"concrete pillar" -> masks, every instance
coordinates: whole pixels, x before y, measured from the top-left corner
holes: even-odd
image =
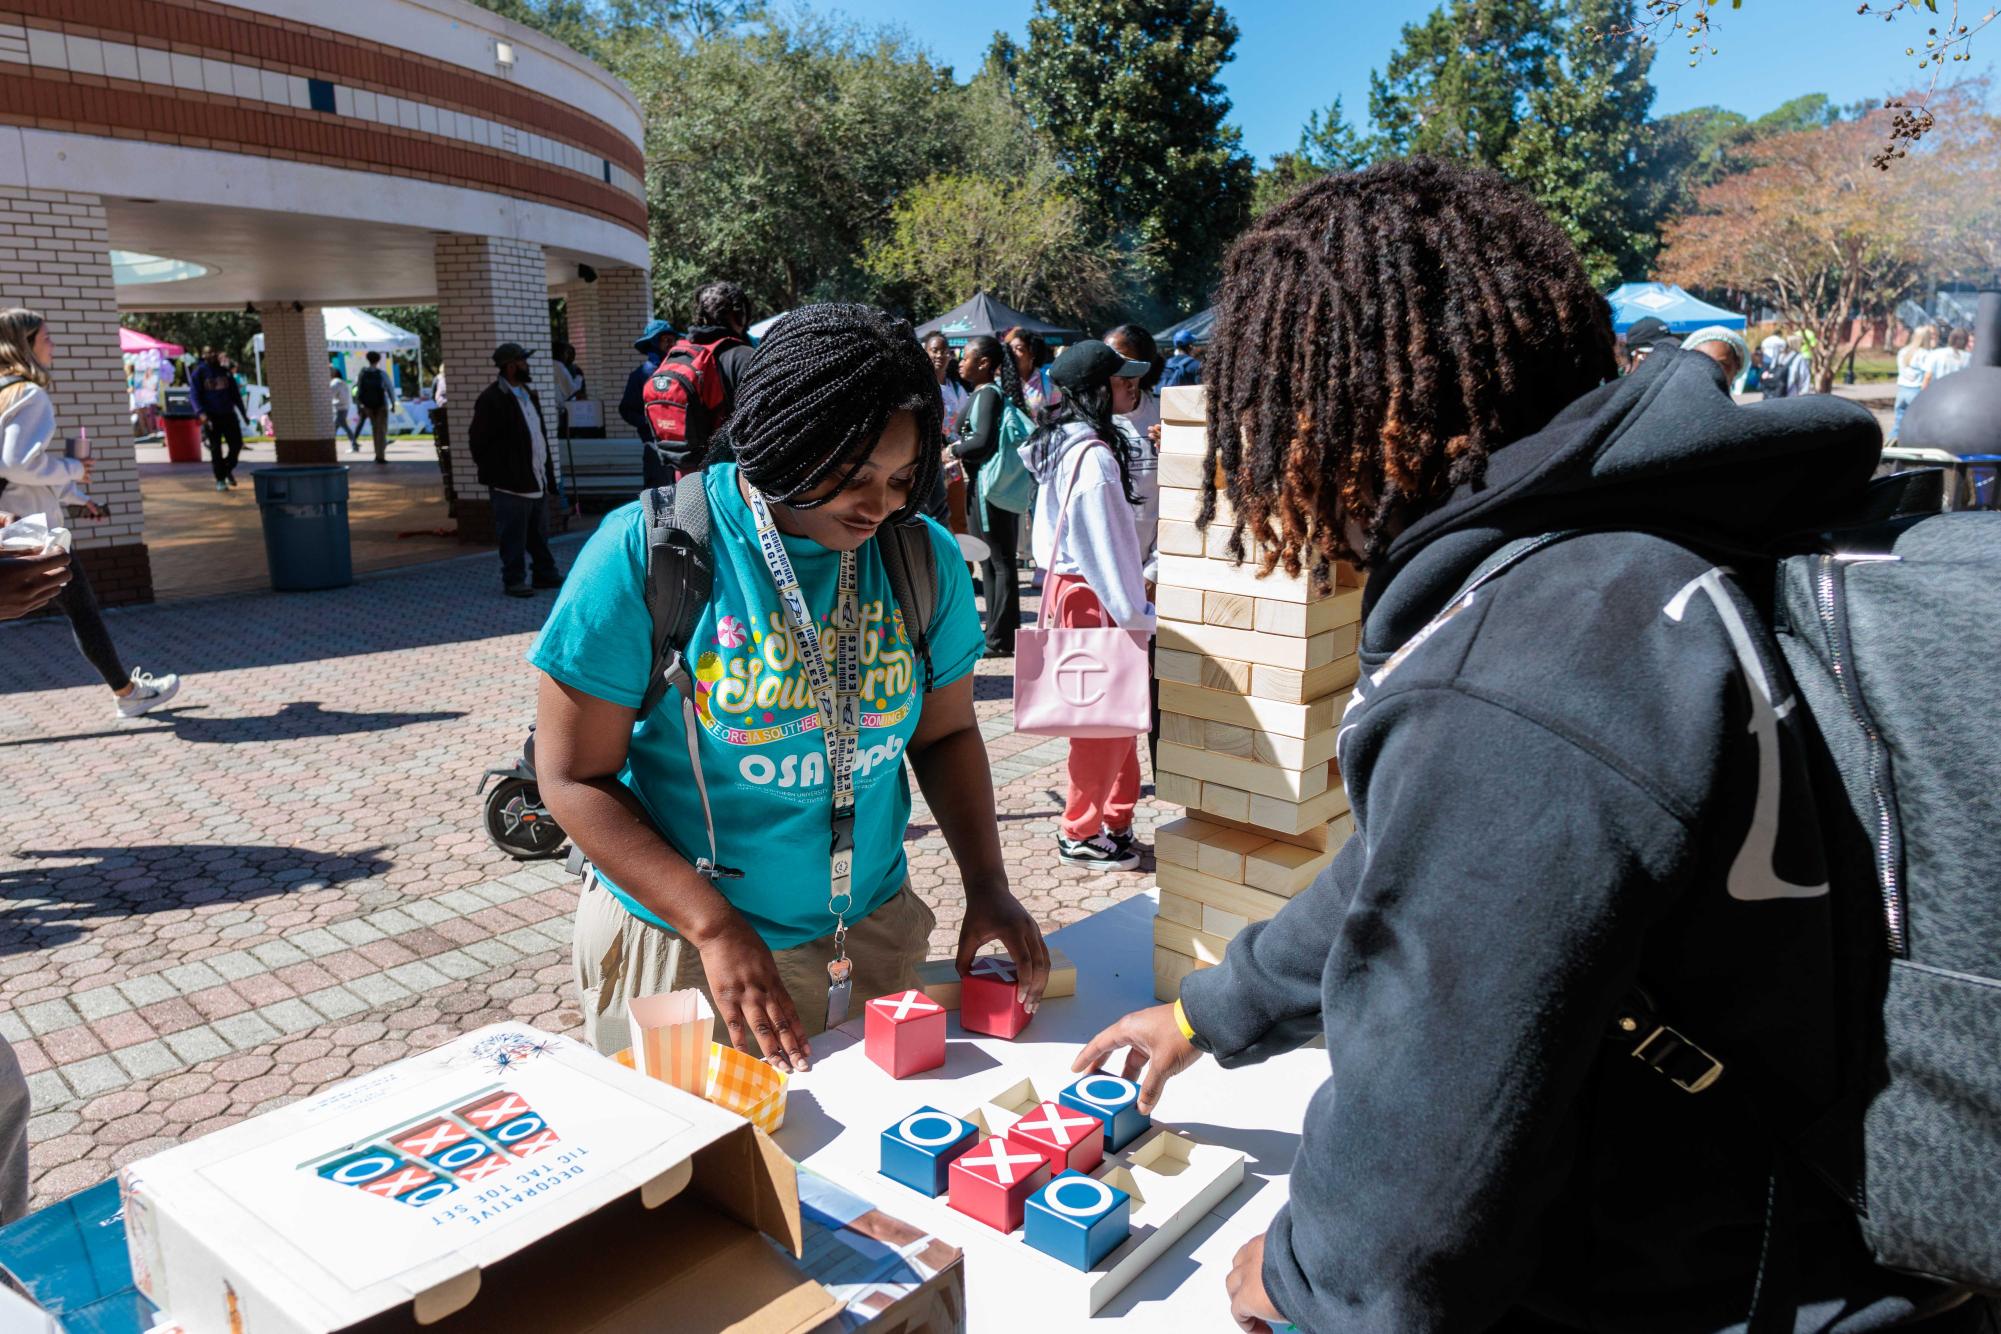
[[[637,432],[617,416],[617,409],[627,377],[640,358],[630,345],[652,317],[649,275],[643,268],[600,268],[598,280],[566,292],[571,342],[577,346],[579,367],[585,372],[589,396],[604,403],[605,438],[612,440],[637,440]]]
[[[514,341],[539,353],[530,360],[534,388],[543,401],[544,429],[552,440],[555,432],[548,350],[550,343],[545,263],[540,245],[471,235],[443,234],[436,239],[434,251],[443,363],[447,374],[450,447],[458,529],[462,541],[492,542],[494,534],[488,489],[480,485],[467,441],[475,400],[495,378],[492,351],[502,342]]]
[[[257,307],[265,337],[264,368],[270,393],[270,408],[276,439],[277,460],[281,464],[330,464],[338,461],[330,388],[330,363],[321,308],[308,306],[299,311],[290,301],[261,303]]]
[[[130,400],[119,347],[119,316],[110,261],[106,216],[100,198],[93,194],[12,187],[0,201],[0,303],[34,309],[47,318],[56,347],[53,396],[59,437],[73,437],[86,427],[94,466],[87,490],[108,517],[72,520],[75,555],[104,604],[152,601],[153,592],[130,419]],[[8,497],[0,494],[0,510],[8,509]]]

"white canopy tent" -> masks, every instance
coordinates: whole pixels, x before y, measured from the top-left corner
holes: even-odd
[[[387,354],[410,352],[417,355],[418,383],[422,383],[421,341],[418,335],[382,320],[358,308],[346,307],[324,307],[322,311],[327,349],[331,352],[356,353],[376,352]],[[253,337],[253,350],[257,363],[258,381],[262,383],[261,358],[264,347],[264,335],[262,331]]]

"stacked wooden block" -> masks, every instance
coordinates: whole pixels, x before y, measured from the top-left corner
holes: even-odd
[[[1232,527],[1226,500],[1205,533],[1194,523],[1202,502],[1206,406],[1200,387],[1162,391],[1156,669],[1160,684],[1161,733],[1156,766],[1156,792],[1160,799],[1187,807],[1189,815],[1156,831],[1160,907],[1155,930],[1156,994],[1173,1000],[1186,973],[1218,962],[1229,939],[1250,922],[1270,917],[1323,869],[1352,827],[1334,755],[1339,718],[1358,673],[1357,652],[1362,594],[1360,576],[1343,566],[1333,589],[1317,594],[1306,577],[1259,576],[1256,561],[1234,564],[1225,553]]]

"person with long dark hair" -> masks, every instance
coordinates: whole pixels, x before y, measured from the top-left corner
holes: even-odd
[[[1986,1303],[1872,1263],[1849,1202],[1826,1184],[1849,1171],[1845,1095],[1876,1089],[1848,1031],[1871,995],[1854,961],[1878,944],[1869,853],[1850,854],[1829,819],[1854,821],[1845,796],[1816,790],[1811,731],[1758,602],[1754,553],[1790,534],[1840,526],[1864,507],[1882,436],[1867,410],[1828,395],[1737,407],[1715,359],[1662,344],[1630,375],[1618,375],[1610,313],[1567,235],[1520,187],[1485,169],[1417,157],[1323,178],[1260,218],[1228,251],[1208,365],[1209,512],[1226,489],[1234,544],[1274,568],[1330,585],[1339,561],[1367,570],[1358,671],[1336,744],[1355,832],[1311,885],[1232,939],[1220,964],[1188,975],[1175,1002],[1129,1014],[1079,1052],[1080,1070],[1123,1048],[1145,1112],[1171,1077],[1206,1052],[1235,1067],[1324,1038],[1330,1077],[1311,1098],[1285,1204],[1224,1280],[1240,1329],[1292,1324],[1317,1331],[1860,1331],[1992,1329]]]
[[[931,369],[908,325],[868,306],[824,303],[788,314],[765,336],[736,384],[734,408],[703,469],[676,484],[704,488],[714,582],[686,649],[692,693],[675,688],[642,717],[653,664],[643,505],[613,511],[586,545],[529,659],[541,672],[535,757],[544,800],[590,862],[576,916],[575,970],[587,1039],[607,1053],[628,1045],[627,1000],[688,987],[705,991],[734,1044],[790,1070],[807,1068],[811,1036],[869,998],[914,986],[936,917],[907,882],[908,760],[959,867],[965,902],[958,957],[966,968],[981,945],[998,940],[1019,966],[1019,996],[1033,1008],[1047,979],[1047,952],[1035,922],[1010,893],[997,830],[993,785],[972,699],[981,639],[968,578],[955,539],[916,511],[938,471],[941,403]],[[908,522],[929,542],[937,586],[926,631],[916,635],[888,580],[881,544]]]
[[[1046,574],[1042,596],[1053,606],[1055,624],[1066,627],[1112,626],[1152,634],[1156,614],[1148,590],[1136,519],[1138,503],[1130,450],[1117,416],[1134,408],[1148,364],[1129,360],[1102,341],[1084,340],[1063,351],[1051,367],[1051,380],[1062,394],[1022,451],[1038,484],[1032,531],[1034,558]],[[1139,862],[1132,824],[1141,778],[1135,737],[1070,739],[1067,796],[1055,852],[1062,863],[1109,869],[1133,869]]]
[[[1031,421],[1013,360],[994,336],[980,335],[969,340],[962,353],[958,374],[970,390],[950,452],[966,470],[969,530],[988,546],[981,567],[981,586],[985,609],[985,650],[988,657],[1012,658],[1020,619],[1019,574],[1019,514],[986,503],[980,473],[994,465],[1000,450],[1020,447]]]
[[[1015,327],[1002,332],[1000,341],[1010,354],[1022,387],[1022,395],[1031,412],[1040,413],[1060,396],[1060,390],[1051,379],[1050,370],[1054,355],[1047,342],[1041,335],[1020,327]]]

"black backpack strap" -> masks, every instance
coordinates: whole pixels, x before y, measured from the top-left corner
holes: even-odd
[[[879,530],[876,540],[891,590],[903,615],[905,628],[924,666],[924,692],[929,693],[935,680],[928,633],[934,615],[937,595],[936,553],[925,524],[921,521],[889,526]]]

